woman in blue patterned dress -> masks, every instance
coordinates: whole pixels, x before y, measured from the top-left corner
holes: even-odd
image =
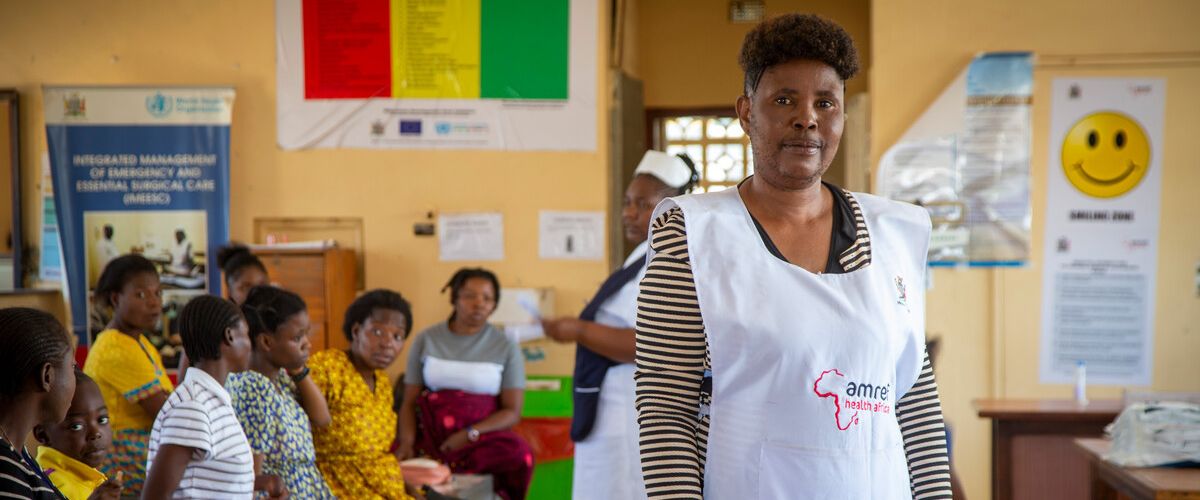
[[[311,429],[329,425],[331,418],[324,398],[308,374],[310,320],[303,300],[294,293],[271,286],[257,286],[250,291],[241,307],[249,326],[253,349],[251,370],[230,375],[226,383],[238,418],[255,453],[263,455],[263,473],[281,476],[293,498],[334,499],[316,464]]]

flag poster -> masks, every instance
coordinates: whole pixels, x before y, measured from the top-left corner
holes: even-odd
[[[278,143],[282,149],[337,148],[399,149],[412,148],[593,151],[596,147],[598,17],[601,5],[595,0],[448,0],[435,2],[416,0],[276,0],[276,61]]]

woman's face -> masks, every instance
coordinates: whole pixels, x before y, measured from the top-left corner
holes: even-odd
[[[647,239],[650,221],[654,208],[662,201],[664,192],[667,188],[666,184],[651,175],[639,174],[634,177],[625,191],[621,217],[625,237],[630,243],[639,244]]]
[[[454,306],[456,319],[461,325],[473,328],[482,327],[496,307],[496,291],[491,281],[485,278],[476,277],[467,279],[458,291]]]
[[[269,285],[269,280],[267,274],[253,265],[245,267],[236,273],[236,279],[226,281],[229,286],[229,296],[231,301],[239,306],[243,304],[250,290],[256,286]]]
[[[291,316],[277,328],[274,333],[263,333],[260,341],[269,344],[268,358],[274,364],[289,370],[299,369],[305,365],[310,354],[310,346],[311,322],[307,311],[302,311]]]
[[[142,272],[134,275],[126,281],[120,292],[112,295],[111,300],[113,305],[114,317],[118,323],[124,323],[145,332],[154,329],[162,312],[162,292],[158,275],[150,272]]]
[[[786,189],[801,189],[818,182],[836,155],[844,126],[844,111],[843,106],[844,84],[832,66],[814,60],[795,60],[769,67],[763,74],[757,88],[752,95],[738,97],[737,110],[741,126],[748,131],[753,148],[756,175],[771,185]]]
[[[74,372],[75,365],[73,349],[69,348],[62,358],[56,363],[49,364],[49,380],[44,381],[39,378],[39,383],[46,387],[48,396],[43,402],[39,417],[41,423],[58,423],[65,419],[76,389],[76,378]],[[40,371],[37,376],[44,377]]]
[[[371,368],[377,370],[385,369],[392,364],[403,346],[408,319],[401,312],[389,309],[375,309],[367,319],[356,325],[352,330],[351,350],[359,360]]]
[[[231,338],[223,347],[221,356],[227,360],[228,366],[231,372],[238,372],[247,370],[249,367],[252,348],[248,333],[248,326],[245,320],[240,320],[232,327],[230,327],[228,331]]]

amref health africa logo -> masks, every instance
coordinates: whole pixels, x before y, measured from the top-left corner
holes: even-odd
[[[891,412],[889,396],[891,384],[880,385],[856,382],[849,379],[838,369],[830,369],[822,372],[813,383],[813,392],[820,398],[830,400],[833,406],[833,413],[835,424],[839,430],[846,431],[859,422],[859,415],[863,412],[886,414]]]

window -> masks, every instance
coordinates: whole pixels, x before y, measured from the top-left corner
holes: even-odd
[[[734,186],[754,171],[749,138],[742,129],[736,117],[728,114],[677,114],[661,115],[652,119],[653,147],[671,154],[685,153],[694,161],[700,174],[700,182],[694,192],[715,192]]]

